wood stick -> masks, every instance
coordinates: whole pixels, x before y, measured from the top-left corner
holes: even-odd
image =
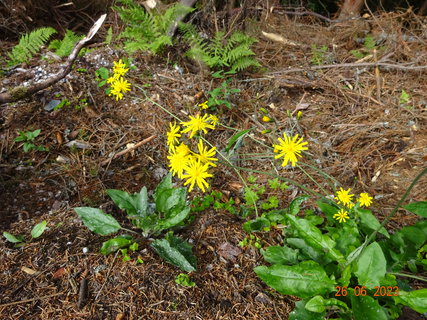
[[[7,307],[9,306],[23,304],[39,300],[41,300],[57,296],[64,294],[64,292],[59,292],[61,293],[57,293],[41,297],[37,297],[35,298],[18,301],[2,304],[0,304],[0,308]]]
[[[33,94],[54,84],[65,77],[71,70],[74,62],[83,46],[87,44],[88,40],[89,42],[97,32],[102,25],[106,17],[106,13],[97,20],[90,30],[86,37],[81,40],[76,44],[71,53],[68,57],[63,69],[62,70],[45,81],[40,83],[34,84],[28,87],[20,86],[12,89],[7,92],[0,94],[0,105],[3,104],[20,100]]]
[[[102,166],[106,165],[112,161],[112,160],[137,148],[144,144],[148,143],[150,141],[156,137],[157,136],[153,135],[137,143],[133,146],[124,150],[121,151],[116,154],[108,159],[103,161],[100,165]]]

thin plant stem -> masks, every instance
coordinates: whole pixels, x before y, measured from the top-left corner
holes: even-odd
[[[420,172],[413,181],[404,194],[398,202],[392,211],[386,217],[379,227],[373,232],[371,234],[367,239],[367,243],[370,243],[375,237],[379,230],[385,226],[388,222],[396,213],[408,196],[410,192],[419,180],[423,175],[427,174],[427,168],[426,168]]]
[[[303,166],[306,166],[316,171],[320,174],[326,178],[330,180],[335,184],[333,185],[340,185],[340,183],[334,178],[322,170],[317,167],[307,163],[301,162],[302,167]],[[331,187],[335,188],[335,186],[332,186],[330,183]]]
[[[310,180],[318,186],[318,188],[322,190],[322,191],[327,197],[328,193],[314,178],[307,172],[297,163],[296,165]]]
[[[388,272],[388,274],[396,275],[397,276],[410,278],[425,282],[427,282],[427,278],[410,274],[394,272]]]
[[[239,178],[242,182],[244,184],[245,188],[248,188],[248,186],[246,182],[237,169],[237,167],[233,165],[227,157],[221,152],[217,150],[217,152],[220,156],[220,157],[224,159],[230,167],[232,167],[234,171],[235,171]],[[255,201],[253,201],[253,203],[255,210],[256,217],[258,217],[258,211],[257,206]],[[200,138],[211,147],[214,147],[208,140],[203,137]]]

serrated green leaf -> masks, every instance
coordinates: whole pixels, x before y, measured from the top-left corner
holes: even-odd
[[[362,286],[366,286],[368,289],[372,289],[376,286],[380,286],[380,282],[384,277],[386,273],[386,269],[387,263],[385,257],[381,248],[377,242],[373,242],[363,251],[356,262],[354,274],[358,277],[358,284]]]
[[[328,256],[336,261],[342,261],[344,258],[340,252],[334,248],[336,243],[331,238],[324,234],[322,234],[320,230],[305,219],[300,219],[292,215],[288,214],[287,218],[290,222],[293,228],[296,229],[301,238],[311,246],[315,249],[322,252]]]
[[[5,237],[7,241],[14,243],[19,243],[23,241],[23,239],[19,239],[19,235],[18,237],[16,237],[10,233],[5,231],[4,233],[3,231],[3,236]]]
[[[96,208],[86,207],[77,207],[73,209],[79,216],[82,220],[86,227],[97,234],[102,235],[108,235],[116,232],[121,229],[120,224],[110,215],[105,213],[101,210]]]
[[[293,249],[285,246],[270,246],[265,249],[266,250],[261,249],[261,253],[266,261],[272,264],[280,264],[293,265],[297,263],[298,261],[298,250]]]
[[[255,273],[268,285],[282,294],[294,295],[303,298],[308,298],[317,295],[324,295],[334,291],[335,289],[335,282],[328,277],[322,266],[313,261],[304,261],[297,265],[289,266],[275,264],[269,267],[265,266],[259,266],[254,269]]]
[[[419,289],[421,290],[416,290],[408,292],[401,290],[399,290],[399,295],[397,296],[393,296],[394,299],[396,303],[399,303],[407,306],[420,313],[426,313],[427,311],[427,289]]]
[[[307,195],[303,195],[292,200],[289,207],[289,212],[291,215],[295,215],[299,213],[300,207],[301,204],[310,198],[311,197]]]
[[[166,261],[171,264],[178,267],[182,270],[188,272],[196,271],[196,259],[192,252],[192,246],[187,242],[180,238],[176,237],[172,235],[168,235],[165,239],[158,239],[153,241],[151,245],[156,252]]]
[[[32,228],[31,232],[31,236],[32,238],[36,238],[40,237],[43,233],[47,225],[47,221],[45,220],[37,224]]]
[[[421,202],[416,202],[410,203],[402,207],[405,209],[409,211],[422,217],[427,218],[427,201],[419,201]]]
[[[114,189],[107,189],[106,191],[107,193],[113,201],[120,209],[125,210],[128,215],[132,215],[137,214],[137,210],[135,207],[135,200],[134,196],[125,191]]]
[[[100,250],[100,254],[107,255],[116,251],[123,248],[127,247],[133,243],[133,239],[129,239],[124,237],[116,237],[104,242],[103,242],[102,246]]]

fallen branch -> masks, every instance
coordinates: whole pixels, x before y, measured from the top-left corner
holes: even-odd
[[[64,294],[64,292],[59,292],[61,293],[57,293],[45,296],[28,299],[24,300],[7,303],[4,304],[0,304],[0,308],[7,307],[9,306],[23,304],[36,301],[54,297]]]
[[[156,137],[157,136],[153,135],[137,143],[131,147],[119,152],[113,156],[108,159],[103,161],[100,165],[102,166],[106,165],[112,161],[112,160],[137,148],[144,144],[148,143],[150,141]]]
[[[427,69],[427,65],[421,66],[407,66],[396,64],[387,63],[381,62],[374,62],[370,63],[351,63],[333,64],[316,66],[312,66],[305,68],[292,68],[284,70],[276,71],[267,73],[267,75],[283,74],[301,72],[313,70],[327,69],[338,68],[344,68],[375,67],[382,67],[386,68],[393,69],[408,71],[419,71]]]
[[[102,25],[106,17],[106,13],[97,20],[90,30],[86,37],[81,40],[76,44],[71,53],[68,57],[64,67],[61,71],[54,75],[50,78],[43,82],[32,85],[28,87],[20,86],[12,89],[7,92],[0,94],[0,105],[6,103],[18,101],[50,86],[54,84],[65,77],[71,70],[74,62],[83,46],[87,44],[88,40],[89,42],[97,32]]]

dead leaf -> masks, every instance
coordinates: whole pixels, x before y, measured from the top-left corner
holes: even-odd
[[[225,259],[233,263],[237,262],[236,261],[236,257],[240,254],[242,253],[242,252],[241,248],[235,246],[228,242],[225,242],[220,246],[218,250],[218,254]]]
[[[61,268],[56,271],[55,272],[53,275],[53,279],[57,279],[62,277],[63,275],[67,273],[67,271],[65,267],[63,267]]]
[[[296,46],[298,46],[298,44],[290,40],[288,40],[281,36],[277,34],[273,33],[267,33],[263,31],[262,30],[262,34],[267,38],[270,40],[281,43],[285,45]]]
[[[23,266],[21,267],[21,271],[22,271],[28,274],[32,275],[37,273],[38,272],[30,268]]]

